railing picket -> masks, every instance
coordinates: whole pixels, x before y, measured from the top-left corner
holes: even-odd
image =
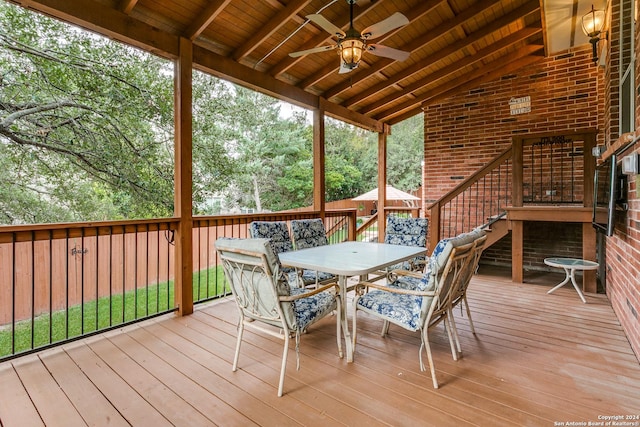
[[[31,233],[32,239],[30,243],[31,251],[31,309],[31,325],[30,329],[31,333],[31,348],[35,347],[35,306],[36,295],[35,282],[35,233],[33,230]]]
[[[52,230],[49,230],[48,234],[49,236],[48,244],[49,250],[49,281],[49,309],[48,313],[49,317],[49,343],[53,343],[53,239]]]

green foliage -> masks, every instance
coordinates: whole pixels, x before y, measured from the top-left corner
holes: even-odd
[[[2,198],[2,222],[42,222],[59,221],[59,208],[66,210],[63,220],[97,219],[104,215],[119,217],[167,216],[172,213],[173,188],[172,165],[172,79],[167,70],[168,63],[153,56],[9,5],[3,2],[0,6],[0,14],[4,20],[0,34],[0,140],[4,160],[16,164],[13,179],[26,184],[15,188],[22,203],[11,205],[6,198]],[[97,197],[86,197],[97,184],[101,187],[101,197],[110,199],[108,204],[97,209],[90,201],[99,202]],[[40,203],[33,205],[27,202],[36,192],[40,198]],[[121,190],[127,194],[126,198],[116,196]]]
[[[161,217],[173,215],[174,169],[173,65],[168,61],[0,1],[0,169],[0,224],[38,223]],[[278,100],[195,71],[193,75],[193,214],[218,214],[222,208],[252,208],[261,211],[276,211],[309,206],[313,196],[312,128],[303,112],[283,118]],[[377,186],[377,135],[331,119],[326,120],[326,196],[329,201],[350,198]],[[421,115],[393,127],[388,154],[388,182],[404,190],[413,190],[419,187],[423,137]]]

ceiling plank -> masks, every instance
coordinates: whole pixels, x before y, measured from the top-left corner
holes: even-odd
[[[129,14],[138,2],[138,0],[121,0],[121,1],[118,7],[119,10],[126,14]]]
[[[426,31],[423,35],[399,48],[406,51],[413,52],[423,47],[427,44],[439,38],[480,14],[487,8],[499,3],[499,0],[484,0],[467,9],[453,18],[433,28]],[[332,99],[344,91],[369,78],[375,73],[378,73],[396,61],[386,58],[376,62],[370,69],[358,72],[348,81],[343,82],[324,92],[322,95],[328,99]],[[528,3],[535,3],[539,6],[539,0],[532,0]]]
[[[493,80],[515,70],[514,66],[521,63],[521,59],[525,57],[532,57],[537,61],[544,58],[541,56],[530,56],[535,52],[542,51],[543,45],[529,45],[520,49],[516,52],[510,54],[483,66],[471,72],[465,74],[465,78],[460,78],[454,79],[446,84],[439,86],[391,108],[375,116],[377,120],[385,121],[406,110],[413,109],[417,105],[428,102],[437,97],[441,99],[443,93],[448,93],[448,96],[461,90],[465,90],[469,88],[478,87],[477,79],[491,74]]]
[[[378,121],[342,106],[327,102],[320,97],[309,93],[299,88],[289,85],[263,73],[257,73],[254,69],[238,63],[231,59],[214,53],[196,45],[194,49],[193,57],[194,67],[202,71],[226,80],[308,109],[316,110],[322,107],[327,115],[354,125],[378,132],[383,132],[385,126]]]
[[[479,87],[483,84],[499,79],[503,76],[514,72],[522,68],[539,62],[544,59],[544,47],[539,44],[538,49],[539,54],[528,55],[520,58],[505,65],[504,62],[495,64],[496,68],[491,72],[485,75],[469,81],[455,88],[451,88],[447,91],[438,94],[426,100],[423,104],[423,106],[432,104],[440,100],[448,98],[462,91],[471,90]]]
[[[332,36],[322,30],[321,33],[313,37],[307,42],[295,49],[295,51],[301,51],[317,47],[329,42],[334,44],[336,43]],[[269,70],[268,73],[274,77],[278,77],[304,58],[304,56],[294,58],[288,57]],[[371,2],[368,7],[360,9],[358,13],[354,14],[354,21],[355,21],[365,15],[370,9],[379,4],[383,3],[384,0],[376,2]],[[341,28],[345,28],[349,23],[349,16],[345,15],[340,21],[336,21],[334,24]],[[305,20],[305,25],[307,24],[311,25],[309,20]]]
[[[91,0],[12,0],[23,7],[33,9],[81,27],[123,42],[166,58],[176,59],[179,51],[179,37],[162,31],[152,26],[135,19],[124,13]]]
[[[478,51],[473,55],[468,56],[434,72],[389,95],[366,106],[358,111],[365,114],[378,110],[386,105],[412,93],[449,75],[456,72],[461,68],[469,66],[499,52],[500,50],[505,49],[531,36],[541,33],[542,29],[534,27],[527,27],[500,40]],[[430,62],[435,62],[435,58]],[[428,61],[433,58],[427,58]]]
[[[439,50],[435,55],[432,55],[418,62],[412,66],[361,92],[355,95],[342,104],[349,107],[365,100],[392,85],[396,85],[403,80],[421,71],[440,60],[459,50],[461,50],[491,33],[511,23],[506,20],[499,20],[482,29],[471,34],[467,37],[456,42],[444,49]],[[528,37],[540,31],[538,27],[530,27],[530,29],[520,30],[525,32],[520,34],[525,38]],[[500,41],[482,50],[495,48],[500,49],[503,42]],[[508,36],[509,39],[515,36]]]
[[[239,61],[250,53],[274,33],[282,26],[302,9],[309,4],[312,0],[297,0],[290,3],[273,17],[269,19],[269,23],[263,26],[260,30],[255,33],[239,48],[234,52],[233,57],[236,61]]]
[[[213,0],[199,16],[197,20],[192,23],[184,32],[184,36],[192,41],[196,39],[213,21],[232,0]]]

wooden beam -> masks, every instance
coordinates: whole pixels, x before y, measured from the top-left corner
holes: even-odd
[[[128,15],[132,10],[138,2],[138,0],[121,0],[121,1],[118,7],[119,10]]]
[[[179,38],[128,16],[124,13],[91,0],[15,0],[16,3],[26,8],[35,10],[92,31],[172,60],[177,59],[179,50]]]
[[[232,0],[215,0],[210,2],[206,9],[200,14],[197,20],[193,22],[189,28],[188,27],[184,33],[185,37],[193,41],[205,30],[230,2]]]
[[[591,224],[592,218],[592,208],[577,206],[553,206],[534,206],[506,207],[507,215],[507,220],[528,221],[561,222],[586,223]],[[522,165],[516,165],[515,160],[513,166],[514,175],[516,166],[522,167]],[[522,183],[520,180],[520,187],[522,187]],[[514,149],[514,155],[516,154]]]
[[[263,26],[248,39],[234,52],[233,57],[234,60],[239,61],[250,53],[286,23],[302,9],[309,4],[312,0],[296,0],[290,2],[286,7],[281,10],[273,17],[269,20],[268,24]]]
[[[180,57],[175,63],[175,85],[174,98],[175,112],[175,194],[174,198],[175,210],[174,216],[180,219],[175,242],[176,246],[175,267],[175,300],[179,315],[186,315],[193,312],[193,292],[192,288],[193,272],[193,246],[192,179],[192,42],[184,38],[180,38]]]
[[[238,63],[229,58],[215,54],[201,47],[194,46],[194,66],[200,70],[234,83],[260,92],[308,109],[314,110],[319,108],[324,110],[326,114],[332,117],[363,128],[379,132],[384,130],[383,124],[357,112],[352,111],[342,106],[327,102],[322,98],[307,92],[299,88],[292,86],[263,73],[258,73],[253,69]]]
[[[510,47],[533,35],[541,33],[541,28],[525,28],[498,41],[478,51],[474,54],[453,62],[449,65],[412,83],[382,99],[367,105],[359,110],[362,114],[367,114],[416,91],[431,84],[435,84],[439,80],[457,72],[462,68],[472,65],[488,57],[495,55],[502,50]],[[423,69],[429,65],[437,62],[456,52],[463,51],[478,39],[472,35],[441,50],[417,64]],[[410,66],[411,71],[398,73],[392,80],[384,81],[375,86],[376,93],[388,86],[380,86],[384,84],[394,84],[402,80],[405,73],[409,76],[415,74],[418,70]],[[374,94],[367,89],[367,93],[359,94],[348,101],[349,105],[355,103],[352,99],[365,98]]]
[[[412,53],[413,52],[422,48],[427,44],[439,38],[468,21],[474,18],[479,14],[485,12],[485,9],[499,2],[499,0],[483,0],[483,1],[468,8],[458,15],[434,28],[430,29],[426,29],[423,35],[398,48]],[[341,83],[333,87],[322,94],[326,99],[331,99],[340,94],[351,87],[380,72],[396,61],[385,58],[375,62],[371,68],[358,72],[348,80]],[[426,2],[419,12],[421,16],[435,6],[432,2]]]

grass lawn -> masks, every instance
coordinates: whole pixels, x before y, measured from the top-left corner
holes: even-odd
[[[110,327],[170,310],[174,308],[174,281],[168,281],[125,293],[105,297],[71,307],[67,310],[62,310],[37,316],[32,324],[31,319],[15,322],[15,353],[17,353]],[[200,301],[230,292],[224,281],[223,267],[219,266],[194,273],[193,282],[194,301]],[[10,325],[0,326],[0,357],[12,354],[12,333]]]

